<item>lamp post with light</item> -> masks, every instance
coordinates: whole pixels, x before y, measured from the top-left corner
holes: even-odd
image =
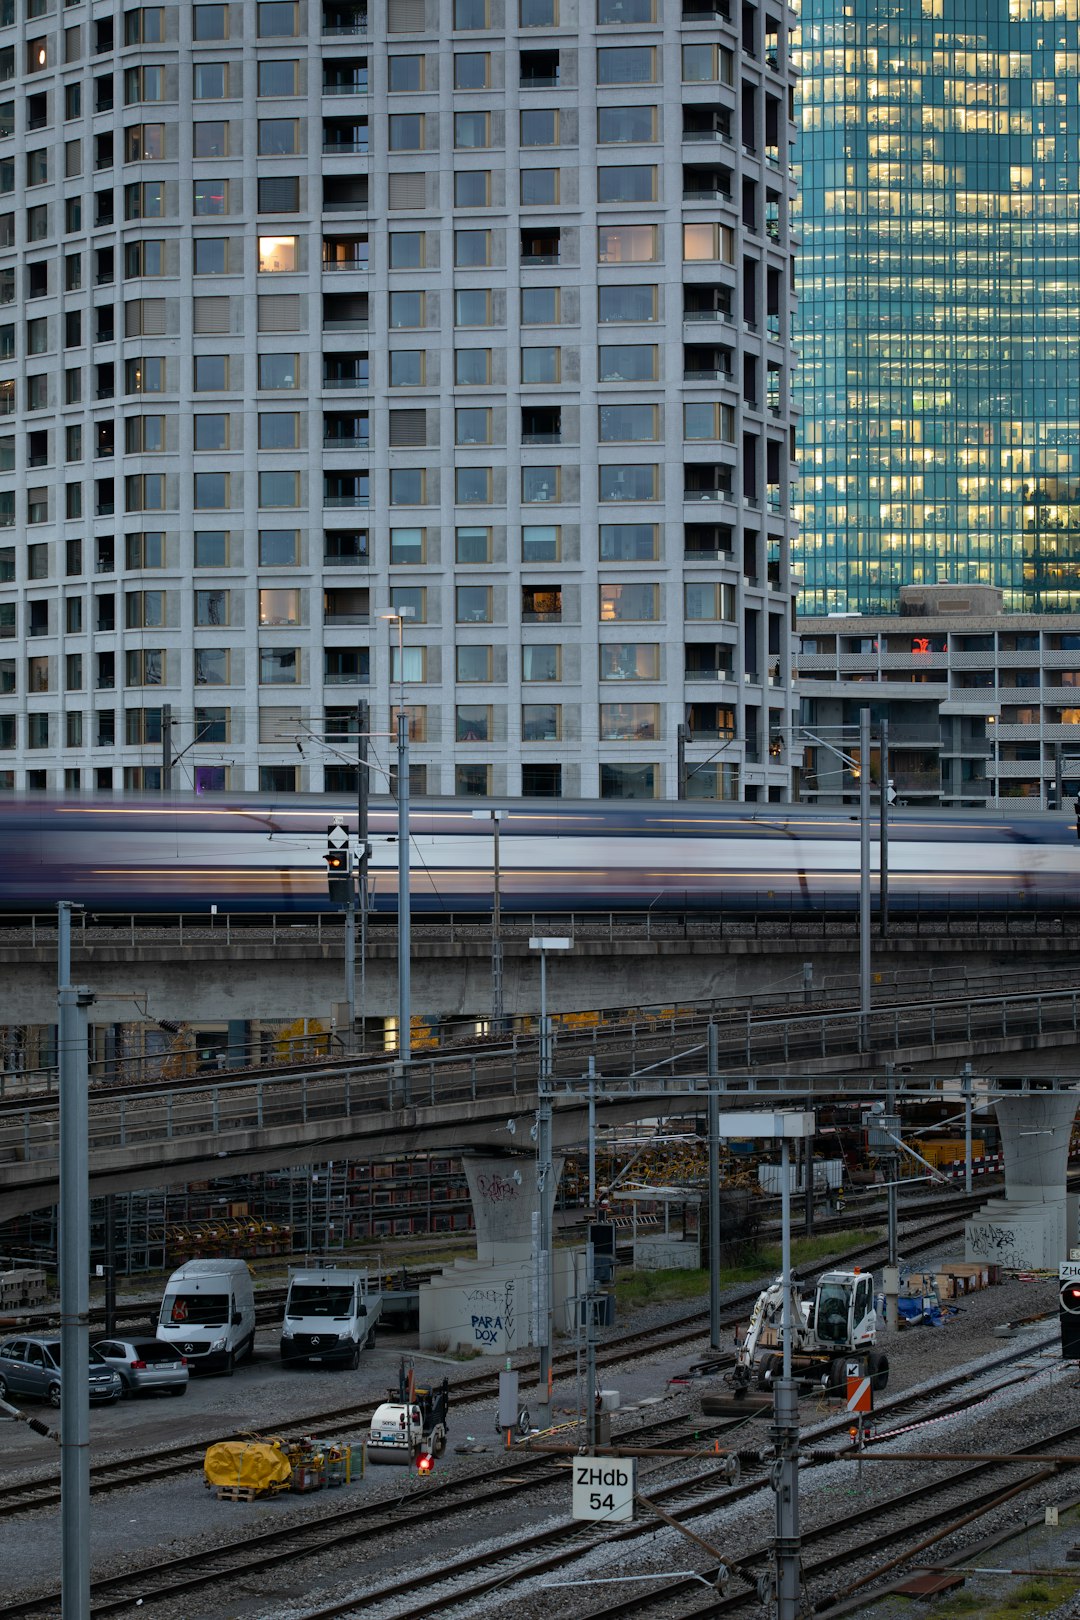
[[[405,688],[403,632],[405,618],[414,617],[414,608],[402,607],[381,613],[381,618],[398,623],[398,640],[399,703],[397,713],[397,788],[398,810],[398,1048],[400,1061],[406,1065],[411,1059],[411,948],[409,796],[409,744],[408,717],[405,706]],[[408,1102],[408,1083],[406,1078],[404,1101]]]

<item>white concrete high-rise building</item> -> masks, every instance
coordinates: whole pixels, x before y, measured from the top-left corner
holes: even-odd
[[[369,701],[374,730],[388,734],[401,680],[410,709],[414,791],[455,796],[788,799],[792,710],[791,113],[790,14],[782,4],[674,0],[377,0],[261,0],[122,8],[104,1],[0,0],[0,788],[82,792],[160,788],[164,707],[173,786],[210,791],[351,792],[355,703]],[[407,610],[400,669],[394,610]]]

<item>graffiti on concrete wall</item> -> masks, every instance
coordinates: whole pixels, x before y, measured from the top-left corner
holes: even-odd
[[[514,1200],[518,1195],[521,1187],[510,1178],[504,1177],[496,1171],[490,1174],[478,1174],[475,1178],[476,1193],[486,1201],[494,1205],[502,1205]]]
[[[966,1246],[971,1258],[993,1262],[1007,1269],[1024,1269],[1034,1264],[1041,1264],[1041,1254],[1033,1260],[1031,1251],[1036,1234],[1030,1226],[988,1221],[969,1221],[966,1227]]]
[[[516,1313],[515,1280],[509,1277],[501,1286],[467,1290],[465,1296],[468,1307],[473,1341],[477,1348],[483,1350],[508,1350],[516,1347]]]

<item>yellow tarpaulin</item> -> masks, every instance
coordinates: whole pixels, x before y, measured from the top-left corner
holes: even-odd
[[[262,1442],[237,1440],[218,1442],[208,1448],[204,1461],[205,1477],[209,1486],[242,1486],[263,1491],[271,1491],[283,1488],[289,1480],[291,1472],[289,1460],[276,1447]]]

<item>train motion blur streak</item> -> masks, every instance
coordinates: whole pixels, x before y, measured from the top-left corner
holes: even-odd
[[[511,807],[501,825],[501,893],[505,911],[619,910],[680,912],[733,906],[807,907],[857,892],[859,823],[844,809],[827,815],[791,807],[664,804],[607,806],[549,803]],[[334,800],[234,801],[219,806],[180,797],[170,800],[13,799],[0,804],[0,907],[12,913],[44,909],[63,897],[100,911],[195,911],[214,903],[223,911],[331,910],[322,858],[328,824],[339,818],[356,831],[355,809]],[[899,812],[890,824],[890,891],[894,907],[917,895],[920,903],[957,909],[1045,897],[1065,905],[1080,904],[1080,853],[1071,819],[1037,816],[1016,823],[971,814]],[[492,843],[487,822],[472,815],[479,800],[416,805],[411,820],[413,903],[417,911],[488,911],[492,893]],[[396,811],[379,802],[370,810],[373,904],[382,911],[396,905]]]

